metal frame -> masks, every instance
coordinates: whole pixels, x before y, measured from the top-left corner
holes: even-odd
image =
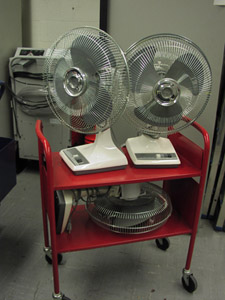
[[[44,236],[45,248],[51,248],[54,288],[53,299],[69,299],[60,292],[59,281],[58,263],[57,256],[64,252],[75,251],[149,240],[154,239],[161,239],[176,235],[186,234],[190,234],[190,241],[184,270],[182,280],[184,287],[187,291],[192,292],[197,288],[197,284],[190,269],[200,214],[207,169],[210,145],[208,133],[197,122],[192,123],[192,127],[201,133],[204,141],[204,148],[202,149],[184,136],[178,133],[173,134],[169,137],[181,159],[181,164],[178,168],[162,169],[135,169],[130,163],[125,170],[119,170],[102,173],[77,176],[74,175],[61,160],[58,153],[52,152],[48,141],[43,134],[43,128],[42,123],[39,119],[36,124],[36,132],[38,137],[40,177]],[[72,219],[72,230],[70,234],[65,232],[57,235],[56,230],[54,199],[54,191],[61,189],[80,189],[86,187],[103,186],[143,182],[150,181],[157,181],[162,180],[164,189],[170,196],[174,210],[174,212],[165,225],[154,231],[140,235],[119,235],[103,229],[91,221],[83,205],[78,207]],[[193,179],[199,176],[199,182]]]

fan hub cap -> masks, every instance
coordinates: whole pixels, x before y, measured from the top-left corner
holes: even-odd
[[[154,99],[161,105],[164,106],[170,106],[177,102],[180,96],[180,88],[178,83],[174,80],[170,78],[163,78],[157,82],[153,90]]]
[[[79,96],[85,92],[87,87],[86,76],[77,68],[69,68],[71,69],[67,70],[64,76],[64,80],[63,85],[66,92],[69,96],[75,97]]]

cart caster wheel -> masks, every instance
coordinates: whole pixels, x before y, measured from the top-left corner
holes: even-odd
[[[183,286],[189,293],[193,293],[197,288],[197,282],[194,276],[192,275],[194,274],[191,274],[187,276],[182,276],[182,282]]]
[[[57,256],[58,265],[59,264],[62,262],[63,257],[61,253],[60,252]],[[46,261],[50,264],[52,264],[52,259],[47,253],[45,256]]]
[[[63,294],[62,300],[71,300],[71,299],[67,297],[64,295]]]
[[[170,242],[168,238],[164,238],[160,239],[156,239],[155,241],[158,248],[165,251],[166,250],[169,248],[170,244]]]
[[[63,294],[61,292],[58,294],[53,293],[52,297],[53,295],[53,299],[58,300],[71,300],[71,299],[67,297]]]

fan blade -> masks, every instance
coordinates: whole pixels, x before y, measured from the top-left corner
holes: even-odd
[[[93,127],[105,121],[109,118],[112,111],[112,105],[110,97],[108,92],[103,88],[99,86],[101,81],[111,81],[111,72],[110,67],[115,64],[115,60],[111,52],[107,48],[106,41],[100,37],[91,37],[83,35],[75,39],[72,46],[70,51],[73,64],[87,74],[88,82],[88,87],[86,93],[82,97],[86,101],[87,105],[83,111],[82,118],[85,124],[89,127]],[[107,70],[107,54],[112,61]]]
[[[181,105],[183,109],[183,116],[187,116],[192,109],[193,105],[193,95],[191,90],[184,87],[185,86],[180,86],[181,89],[181,93],[179,98],[179,102]]]
[[[91,37],[83,35],[75,39],[70,50],[71,56],[74,66],[80,68],[84,72],[88,74],[86,75],[92,76],[96,74],[96,71],[104,67],[108,64],[109,60],[108,61],[108,56],[110,56],[109,50],[107,48],[106,41],[100,37]],[[112,53],[110,59],[113,59]]]
[[[93,95],[87,90],[85,94],[77,98],[75,103],[72,103],[71,106],[72,109],[76,109],[79,102],[80,106],[80,110],[76,111],[80,114],[73,114],[71,123],[74,128],[81,130],[85,132],[86,129],[93,129],[97,126],[106,121],[110,117],[112,110],[112,103],[110,97],[108,93],[104,88],[100,88],[99,95],[95,97],[95,101],[93,104]]]
[[[71,56],[73,63],[73,65],[81,70],[89,76],[93,76],[96,72],[96,69],[93,62],[88,59],[86,54],[85,54],[83,50],[76,49],[72,48],[71,51]]]
[[[152,91],[156,83],[160,80],[160,76],[159,75],[156,71],[154,67],[154,65],[148,65],[141,75],[138,79],[138,82],[136,82],[136,92],[147,93]]]
[[[194,55],[190,53],[186,53],[178,58],[172,65],[165,76],[165,77],[174,79],[181,85],[192,91],[193,95],[198,95],[200,92],[200,86],[201,80],[202,80],[198,74],[203,74],[203,68],[199,60]],[[190,65],[192,69],[192,70],[187,66]]]
[[[74,99],[73,97],[68,95],[65,90],[64,85],[64,75],[67,70],[71,68],[71,63],[65,59],[64,58],[60,58],[62,59],[59,59],[55,68],[55,73],[53,79],[55,82],[55,87],[57,96],[56,99],[57,103],[59,101],[61,102],[60,107],[62,107],[62,105],[66,106],[70,106],[71,101]]]
[[[109,94],[104,88],[100,88],[99,95],[96,100],[94,104],[90,106],[90,108],[87,112],[82,115],[82,118],[87,125],[89,127],[93,127],[100,124],[105,121],[110,117],[112,110],[112,102]]]
[[[135,52],[130,58],[128,54],[128,64],[130,72],[131,80],[131,88],[133,92],[139,92],[143,93],[146,92],[150,92],[153,88],[155,84],[160,78],[154,67],[154,59],[156,52],[156,48],[153,46],[146,46],[145,48],[141,49],[137,52]]]
[[[181,120],[182,116],[182,108],[180,104],[178,103],[173,104],[175,105],[169,106],[163,106],[159,104],[154,101],[153,101],[141,107],[138,107],[134,109],[134,114],[142,121],[153,126],[168,127],[173,125],[177,123]]]
[[[192,80],[190,79],[194,77],[194,75],[190,70],[188,67],[178,60],[176,60],[172,65],[168,71],[165,76],[167,78],[171,78],[175,80],[181,85],[182,85],[191,90],[193,89],[192,84]]]

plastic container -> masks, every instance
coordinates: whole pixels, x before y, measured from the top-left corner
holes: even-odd
[[[5,85],[3,81],[0,80],[0,100],[3,94],[5,89]]]
[[[0,137],[0,202],[16,184],[16,177],[15,146],[15,141],[9,138],[6,138]]]

